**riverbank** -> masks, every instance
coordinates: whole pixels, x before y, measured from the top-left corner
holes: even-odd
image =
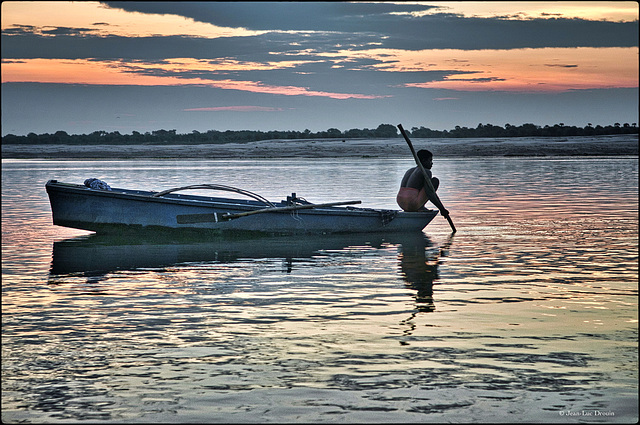
[[[377,157],[406,157],[410,154],[405,141],[399,137],[392,139],[352,139],[290,140],[270,140],[247,143],[196,145],[82,145],[2,145],[2,159],[93,159],[172,158],[181,159],[268,158]],[[428,148],[438,157],[503,157],[526,156],[638,156],[638,135],[613,135],[613,136],[550,138],[504,138],[450,139],[424,139],[416,138],[412,140],[416,149]]]

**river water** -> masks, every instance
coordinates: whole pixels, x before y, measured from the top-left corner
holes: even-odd
[[[432,172],[441,179],[440,195],[459,231],[453,236],[440,215],[419,235],[343,235],[319,237],[281,237],[174,241],[156,237],[95,237],[86,232],[53,226],[44,184],[49,179],[78,183],[95,176],[115,187],[158,190],[198,183],[220,183],[252,190],[275,202],[294,192],[314,203],[362,199],[364,207],[395,208],[396,188],[411,159],[355,159],[219,160],[104,160],[100,161],[2,160],[2,419],[4,423],[107,422],[307,423],[472,422],[636,423],[638,419],[638,158],[553,158],[437,159]]]

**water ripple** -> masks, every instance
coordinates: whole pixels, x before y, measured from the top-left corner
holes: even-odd
[[[91,164],[12,163],[3,173],[3,422],[19,422],[360,422],[512,422],[516,420],[557,422],[562,414],[588,409],[614,412],[616,421],[633,422],[637,416],[637,161],[614,159],[562,160],[441,160],[433,169],[443,182],[442,194],[459,230],[452,238],[447,223],[438,216],[420,237],[410,239],[375,235],[268,240],[174,241],[103,238],[51,227],[46,193],[32,190],[35,178],[40,188],[56,169],[70,178],[83,178]],[[259,192],[273,199],[288,175],[310,176],[316,184],[328,170],[349,183],[321,189],[325,202],[352,197],[354,179],[370,182],[367,202],[388,209],[389,187],[394,187],[410,161],[318,161],[313,165],[294,161],[278,165],[278,176],[264,177],[273,171],[273,162],[259,163],[242,177],[265,186]],[[238,163],[206,161],[197,164],[116,161],[117,168],[95,163],[111,184],[145,181],[162,174],[160,185],[188,178],[198,180],[202,171],[222,179]],[[599,186],[585,185],[596,169],[601,177]],[[387,170],[379,183],[368,177]]]

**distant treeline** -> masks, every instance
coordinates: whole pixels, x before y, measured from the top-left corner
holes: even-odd
[[[308,130],[300,131],[258,131],[248,130],[234,131],[230,130],[224,131],[210,130],[206,132],[193,131],[186,134],[177,134],[176,130],[159,130],[142,133],[134,131],[130,135],[117,132],[96,131],[89,134],[71,135],[64,131],[58,131],[52,134],[47,133],[41,134],[30,133],[25,136],[19,136],[11,134],[2,137],[2,144],[75,144],[82,145],[93,144],[97,145],[112,144],[156,144],[160,145],[185,144],[207,144],[246,143],[255,141],[275,139],[316,139],[395,138],[400,136],[395,125],[381,124],[375,129],[351,129],[344,132],[334,128],[315,133]],[[409,133],[412,137],[423,138],[470,138],[515,137],[554,137],[629,134],[638,134],[637,124],[620,123],[604,126],[589,124],[585,127],[567,126],[562,123],[543,127],[529,123],[518,126],[507,124],[503,127],[487,124],[480,124],[475,128],[470,128],[457,126],[452,130],[433,130],[423,127],[412,127]]]

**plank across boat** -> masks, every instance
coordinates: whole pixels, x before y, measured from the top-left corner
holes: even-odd
[[[51,206],[54,225],[92,231],[100,233],[111,233],[126,230],[196,231],[235,232],[241,231],[277,234],[321,233],[403,232],[421,231],[437,215],[438,211],[410,212],[392,210],[304,203],[294,195],[277,203],[272,203],[257,195],[251,199],[241,199],[174,193],[179,189],[195,188],[191,186],[159,192],[117,188],[93,189],[83,185],[67,183],[51,180],[45,183]],[[245,194],[249,192],[231,188]],[[212,187],[216,185],[200,185]]]

